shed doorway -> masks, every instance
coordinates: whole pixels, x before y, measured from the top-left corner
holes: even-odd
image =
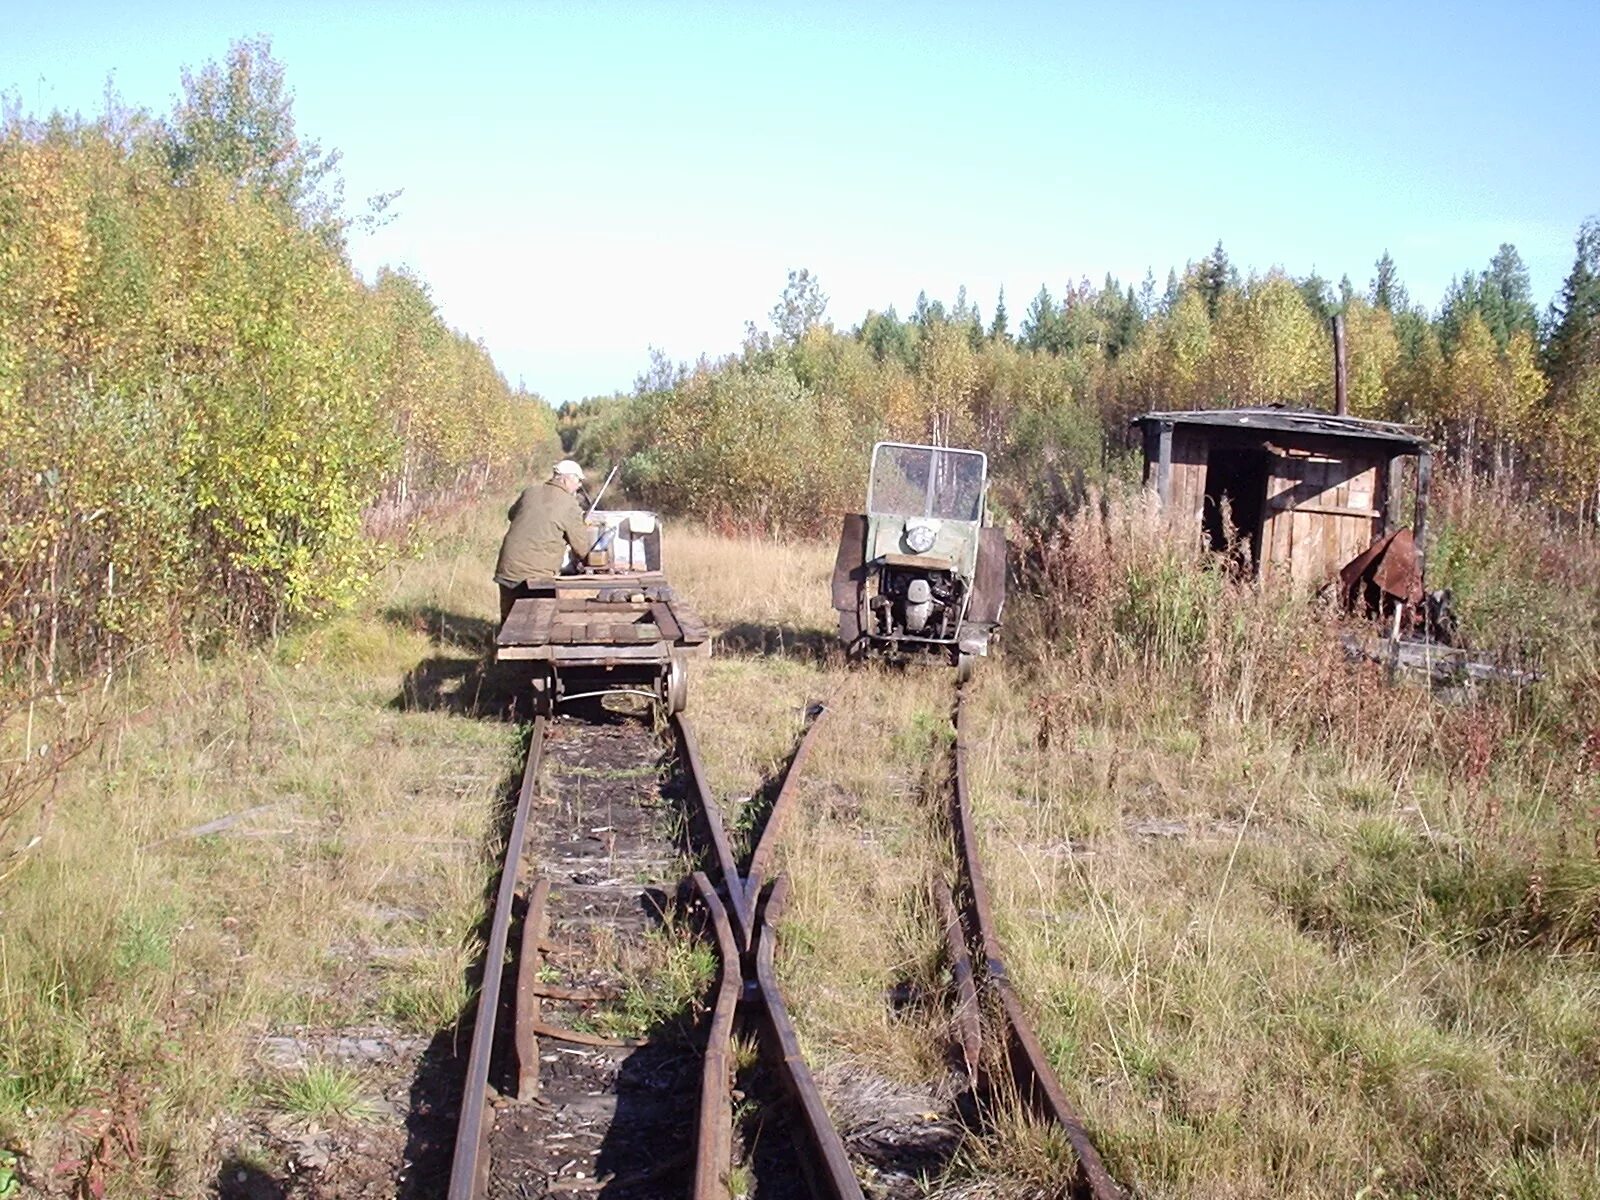
[[[1259,557],[1259,540],[1268,480],[1272,470],[1272,455],[1263,449],[1225,447],[1213,445],[1208,456],[1205,480],[1202,524],[1210,549],[1223,553],[1232,548],[1242,568],[1252,572]]]

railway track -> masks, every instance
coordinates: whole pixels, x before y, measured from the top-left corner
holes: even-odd
[[[789,894],[786,877],[768,878],[823,713],[813,709],[746,864],[738,861],[703,768],[696,730],[681,714],[670,719],[663,740],[633,719],[613,716],[562,739],[543,716],[534,722],[488,937],[448,1194],[449,1200],[576,1195],[723,1200],[750,1192],[764,1199],[862,1200],[862,1185],[803,1056],[775,973],[776,930]],[[953,978],[952,1032],[967,1070],[975,1137],[997,1105],[1019,1097],[1041,1120],[1059,1127],[1077,1156],[1077,1172],[1060,1193],[1095,1200],[1122,1199],[1051,1067],[1005,969],[977,847],[966,781],[962,689],[957,688],[950,767],[949,826],[959,865],[956,879],[934,881]],[[692,919],[716,950],[716,978],[673,1019],[627,1036],[595,1031],[585,1012],[614,996],[614,981],[591,979],[602,950],[635,941],[655,923]],[[750,1133],[751,1107],[768,1113],[763,1129],[788,1131],[787,1139]],[[540,785],[547,766],[557,785],[554,801]]]

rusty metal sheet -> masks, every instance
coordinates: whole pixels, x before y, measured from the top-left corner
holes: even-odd
[[[1410,606],[1420,604],[1424,595],[1422,565],[1411,528],[1401,528],[1378,539],[1359,555],[1344,565],[1339,572],[1340,595],[1345,605],[1353,609],[1362,604],[1372,609],[1379,608],[1384,595]]]
[[[968,621],[980,624],[995,624],[999,622],[1006,595],[1007,546],[1004,526],[988,526],[981,529],[970,603],[967,614]]]
[[[865,577],[864,563],[867,521],[866,514],[846,514],[843,519],[832,579],[832,607],[839,612],[854,612],[858,605],[859,592]]]

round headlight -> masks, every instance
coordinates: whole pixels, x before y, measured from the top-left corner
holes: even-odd
[[[915,553],[920,554],[925,553],[932,548],[935,540],[935,529],[927,525],[916,525],[907,529],[906,534],[907,545]]]

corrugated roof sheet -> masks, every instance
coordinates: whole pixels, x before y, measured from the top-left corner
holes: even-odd
[[[1224,409],[1147,413],[1133,419],[1130,424],[1161,423],[1308,434],[1394,443],[1416,450],[1426,448],[1428,444],[1419,427],[1339,415],[1327,412],[1273,405]]]

